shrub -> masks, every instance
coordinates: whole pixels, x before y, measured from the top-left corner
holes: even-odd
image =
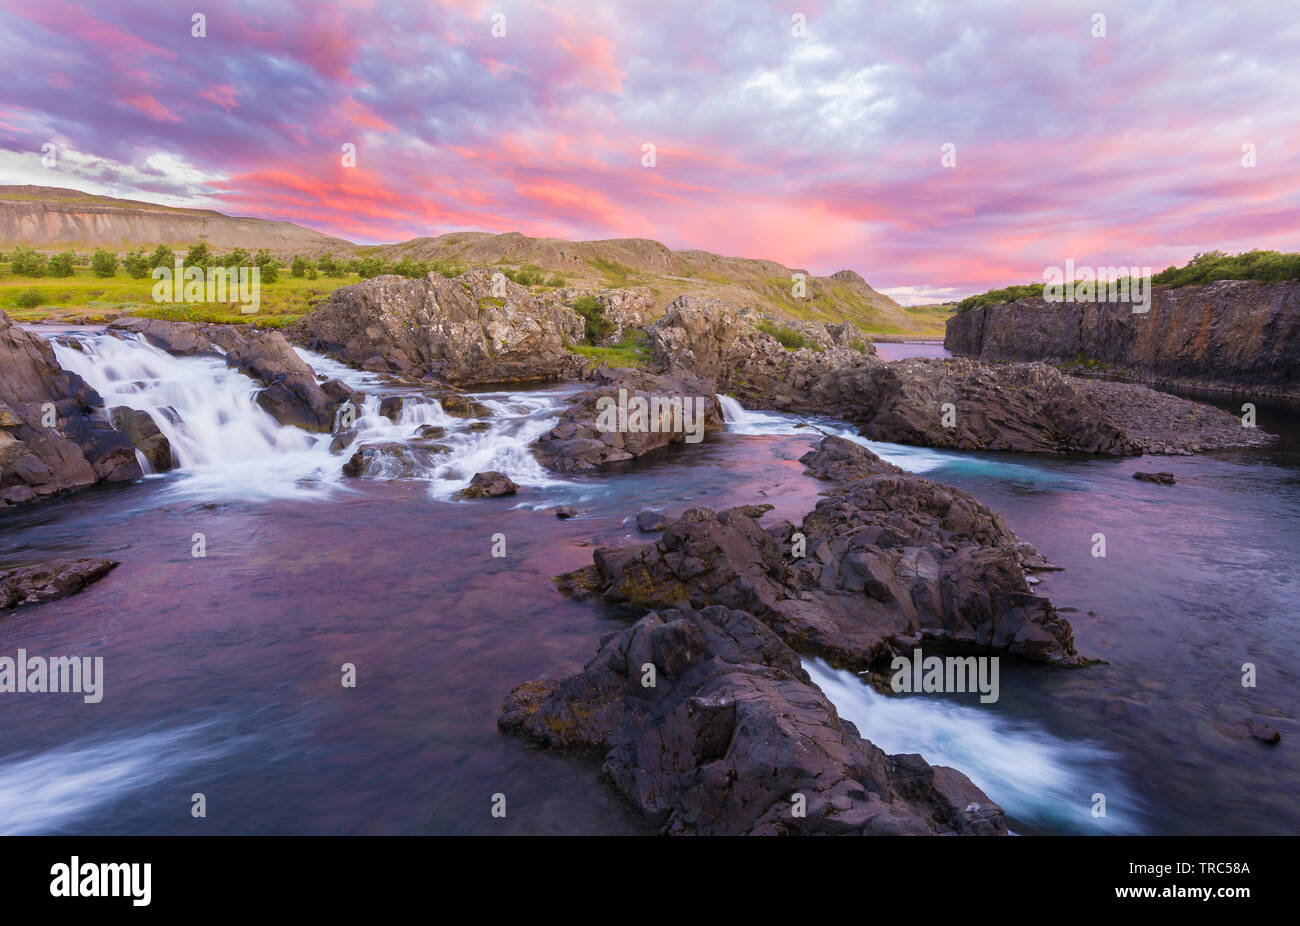
[[[584,334],[587,344],[596,345],[612,333],[616,326],[611,320],[605,317],[603,304],[593,296],[585,295],[575,299],[570,306],[584,318]]]
[[[279,265],[276,261],[271,261],[260,265],[260,282],[264,284],[276,283],[278,279]]]
[[[295,254],[289,264],[289,273],[297,277],[306,277],[307,271],[315,269],[315,265],[310,261],[298,254]]]
[[[207,267],[213,263],[213,256],[209,247],[206,242],[200,242],[190,247],[184,260],[184,266],[188,268],[192,266],[203,268]]]
[[[150,268],[156,268],[160,266],[172,267],[174,264],[175,256],[173,250],[168,246],[163,244],[159,244],[150,256],[148,260]]]
[[[42,293],[38,290],[33,288],[20,292],[16,298],[15,303],[18,307],[30,309],[35,308],[42,304],[43,298]]]
[[[797,350],[805,346],[805,338],[801,333],[794,329],[777,325],[766,321],[758,322],[758,329],[773,337],[784,347],[788,350]]]
[[[28,246],[17,246],[10,256],[10,270],[14,275],[38,277],[44,275],[46,267],[46,256],[38,253]]]
[[[49,258],[48,265],[49,276],[60,278],[72,277],[74,270],[75,253],[71,251],[66,251]]]
[[[97,248],[94,252],[91,259],[91,270],[97,277],[111,277],[116,274],[118,262],[117,255],[112,251],[102,248]]]

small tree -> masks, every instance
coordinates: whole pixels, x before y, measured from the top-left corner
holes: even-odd
[[[208,267],[213,261],[212,253],[206,242],[200,242],[190,247],[184,260],[184,265],[186,268],[193,266],[204,268]]]
[[[117,255],[112,251],[102,248],[97,248],[92,256],[91,263],[92,272],[99,277],[111,277],[116,274],[118,262]]]
[[[277,282],[279,269],[278,262],[272,260],[260,265],[260,279],[261,283],[273,283]]]
[[[31,248],[26,246],[17,246],[10,256],[10,270],[14,275],[38,277],[44,275],[46,267],[46,258],[44,254],[39,254]]]
[[[251,256],[247,250],[237,247],[223,257],[222,262],[223,266],[230,267],[251,266]]]
[[[151,269],[148,256],[147,257],[142,247],[128,252],[122,259],[123,268],[132,279],[142,279],[148,276]]]
[[[307,275],[307,271],[313,267],[312,263],[299,255],[294,255],[292,259],[290,267],[292,276],[301,278]]]
[[[48,274],[53,277],[64,278],[73,276],[74,270],[75,253],[69,250],[53,256],[48,259]]]
[[[148,259],[150,269],[162,266],[170,268],[174,265],[175,256],[173,250],[168,246],[160,243],[155,249]]]

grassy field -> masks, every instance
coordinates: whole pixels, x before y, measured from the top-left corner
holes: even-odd
[[[259,311],[252,314],[240,313],[240,303],[156,303],[153,298],[154,279],[132,279],[120,270],[114,277],[103,278],[96,276],[86,267],[76,267],[72,277],[62,278],[15,276],[9,270],[9,264],[0,264],[0,307],[17,320],[28,321],[104,323],[125,314],[141,317],[196,322],[213,322],[278,327],[288,324],[310,311],[312,304],[339,287],[360,281],[355,273],[345,278],[319,277],[314,280],[292,277],[283,269],[275,283],[261,283]]]

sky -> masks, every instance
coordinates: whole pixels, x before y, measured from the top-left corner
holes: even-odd
[[[1040,281],[1050,265],[1168,267],[1205,250],[1300,249],[1300,16],[1289,2],[925,2],[587,0],[583,2],[216,0],[110,0],[84,5],[57,0],[0,0],[0,183],[29,183],[294,222],[364,244],[475,229],[574,239],[645,237],[676,247],[771,259],[821,275],[848,267],[903,303],[943,301],[1007,284]]]

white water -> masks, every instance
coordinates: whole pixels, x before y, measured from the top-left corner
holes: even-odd
[[[867,440],[842,421],[815,416],[802,416],[776,412],[753,411],[746,409],[734,398],[718,395],[728,432],[745,435],[805,435],[812,439],[833,435],[855,442],[871,450],[884,460],[914,473],[926,473],[941,469],[953,472],[994,474],[1001,478],[1021,480],[1026,482],[1063,481],[1060,473],[1031,463],[1019,463],[991,456],[933,449],[925,447]]]
[[[555,425],[561,397],[552,393],[489,393],[474,397],[493,412],[484,430],[471,430],[472,421],[447,415],[436,400],[413,391],[382,386],[382,378],[299,348],[298,352],[318,374],[338,378],[353,388],[369,392],[356,420],[356,437],[339,453],[330,453],[331,435],[311,434],[293,426],[281,425],[254,401],[261,385],[212,356],[175,357],[137,337],[75,334],[81,350],[56,340],[53,347],[61,365],[81,376],[102,395],[106,407],[125,406],[148,412],[171,443],[178,468],[168,482],[172,490],[191,497],[236,499],[277,498],[345,491],[356,484],[340,475],[342,466],[363,443],[409,443],[424,424],[444,427],[447,433],[435,441],[451,450],[443,455],[413,449],[405,466],[395,457],[379,459],[365,471],[368,478],[406,477],[427,481],[431,497],[449,500],[480,471],[500,470],[522,486],[565,486],[536,462],[529,445]],[[396,423],[379,414],[378,386],[387,395],[404,394],[403,408]]]
[[[193,766],[226,755],[238,741],[218,737],[211,722],[172,730],[125,737],[117,740],[86,740],[0,764],[0,835],[53,834],[65,826],[83,827],[91,812],[139,790],[160,783]]]
[[[832,668],[818,658],[804,659],[804,667],[844,718],[854,722],[862,736],[889,754],[919,753],[930,763],[958,768],[1015,819],[1056,831],[1063,829],[1082,834],[1133,834],[1141,832],[1137,820],[1123,808],[1139,806],[1136,797],[1112,769],[1117,757],[1092,744],[1063,740],[1030,723],[1014,720],[987,707],[970,706],[926,696],[884,696],[850,672]],[[1092,796],[1098,792],[1107,796],[1107,817],[1092,817]]]

